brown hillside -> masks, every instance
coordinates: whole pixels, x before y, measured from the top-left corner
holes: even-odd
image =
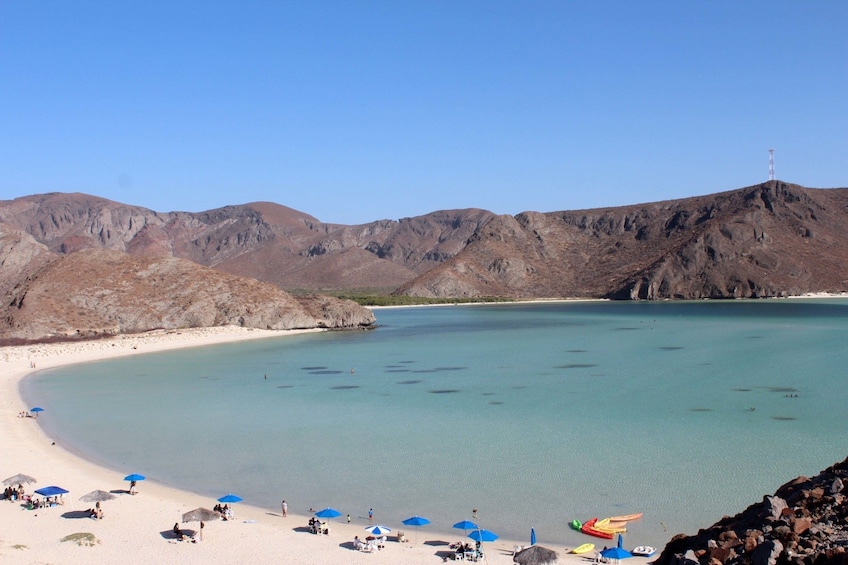
[[[443,264],[402,286],[398,292],[421,296],[592,297],[626,299],[686,299],[784,296],[813,292],[839,292],[848,289],[848,189],[810,189],[775,181],[715,195],[633,206],[571,212],[533,213],[498,217],[478,231],[463,251]]]
[[[273,285],[224,273],[178,258],[135,257],[116,251],[91,249],[57,257],[32,273],[6,295],[0,314],[0,337],[36,340],[54,337],[87,337],[95,335],[139,332],[157,328],[179,328],[227,325],[271,329],[368,326],[374,323],[373,313],[351,302],[324,297],[296,299]]]
[[[306,289],[394,288],[458,253],[478,227],[486,223],[493,215],[483,210],[461,210],[441,211],[415,218],[406,218],[399,221],[383,220],[356,226],[325,224],[311,216],[281,205],[265,202],[226,207],[199,213],[176,212],[162,213],[82,194],[50,193],[0,202],[0,221],[25,232],[54,252],[68,254],[82,249],[107,248],[141,256],[180,257],[227,272],[271,282],[283,288]]]

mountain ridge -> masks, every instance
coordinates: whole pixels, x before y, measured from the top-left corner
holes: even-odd
[[[848,210],[848,189],[810,189],[778,180],[709,195],[626,206],[555,212],[524,212],[510,217],[475,208],[437,211],[417,217],[349,225],[324,223],[310,215],[276,203],[260,202],[227,206],[201,212],[158,212],[80,193],[49,193],[0,202],[0,220],[5,233],[28,233],[40,250],[67,256],[84,249],[111,249],[142,257],[178,257],[231,274],[257,279],[290,291],[333,292],[363,289],[432,298],[600,298],[633,300],[772,297],[848,290]],[[0,275],[0,291],[8,291],[13,275]],[[21,266],[22,259],[11,259],[7,247],[5,261]],[[34,246],[25,253],[38,257]]]

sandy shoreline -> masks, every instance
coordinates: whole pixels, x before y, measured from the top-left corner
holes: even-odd
[[[93,504],[79,501],[79,497],[93,490],[120,491],[128,487],[119,473],[97,466],[52,444],[34,418],[18,418],[18,414],[29,409],[19,395],[19,382],[34,370],[116,357],[241,340],[294,335],[303,331],[278,332],[230,327],[157,332],[89,342],[0,347],[0,388],[2,392],[0,449],[4,455],[0,464],[0,480],[22,472],[39,480],[26,491],[54,484],[70,491],[65,497],[66,505],[40,510],[26,510],[17,503],[0,500],[0,560],[11,563],[171,563],[207,563],[222,559],[232,563],[264,563],[272,560],[303,564],[382,563],[436,564],[449,552],[448,543],[460,540],[461,535],[422,527],[417,532],[400,524],[383,524],[393,529],[385,548],[372,554],[352,550],[354,536],[364,537],[367,520],[355,519],[351,524],[332,520],[330,535],[316,535],[306,532],[308,516],[279,513],[237,503],[235,520],[206,523],[203,543],[175,542],[169,532],[185,512],[201,506],[211,508],[216,501],[148,480],[139,483],[139,495],[118,494],[117,499],[103,502],[104,520],[93,520],[82,515]],[[501,539],[484,545],[487,563],[512,563],[513,547],[528,542]],[[565,553],[569,548],[539,540],[539,544],[558,551],[561,563],[589,563],[595,554],[586,557]],[[99,542],[92,547],[59,541],[66,536],[81,532],[93,534]],[[396,543],[394,533],[404,530],[413,543]],[[198,529],[197,522],[179,525],[184,529]],[[628,562],[635,565],[649,561],[638,557]],[[603,547],[605,540],[598,540],[597,547]]]

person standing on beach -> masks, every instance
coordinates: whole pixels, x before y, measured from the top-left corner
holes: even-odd
[[[373,508],[370,508],[368,512],[368,517],[370,523],[373,519]]]
[[[286,501],[284,499],[281,504],[282,512],[283,517],[287,517],[287,512],[288,506]]]

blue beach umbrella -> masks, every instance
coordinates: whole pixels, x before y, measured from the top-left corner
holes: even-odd
[[[491,542],[497,540],[499,536],[491,531],[483,529],[478,529],[471,532],[467,537],[468,537],[475,541],[482,542]]]
[[[334,518],[340,516],[342,513],[337,510],[333,508],[328,507],[326,508],[315,512],[315,516],[321,518]]]
[[[601,556],[607,559],[619,561],[618,560],[629,558],[634,556],[630,552],[620,547],[613,547],[605,549],[600,552]]]
[[[532,546],[536,544],[536,533],[534,528],[531,528],[530,542]]]
[[[417,542],[417,537],[418,527],[425,525],[430,524],[429,520],[423,517],[418,516],[414,516],[402,521],[403,525],[414,526],[416,529],[416,544]]]
[[[145,480],[145,476],[138,474],[130,474],[123,479],[126,481],[140,481]]]
[[[30,412],[37,414],[35,415],[37,416],[39,412],[43,412],[45,410],[42,408],[37,406],[30,409]]]
[[[430,524],[429,520],[423,517],[417,516],[412,517],[402,521],[403,525],[416,526],[421,526]]]
[[[244,499],[234,494],[230,493],[217,499],[218,502],[225,503],[236,503],[241,501]]]
[[[373,526],[369,526],[364,529],[375,536],[380,536],[386,533],[391,532],[391,529],[385,526],[379,525],[375,525]]]
[[[475,529],[473,530],[480,529],[478,525],[468,520],[464,520],[457,523],[452,526],[453,528],[462,529],[466,531],[470,529]]]

